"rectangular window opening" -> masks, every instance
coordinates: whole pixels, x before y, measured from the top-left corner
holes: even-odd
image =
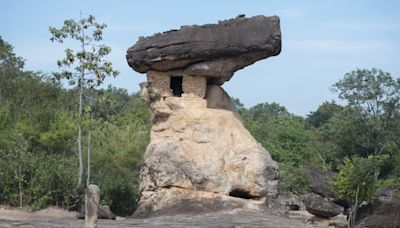
[[[182,87],[183,77],[179,76],[172,76],[170,80],[170,87],[172,90],[173,96],[180,97],[182,96],[183,91]]]

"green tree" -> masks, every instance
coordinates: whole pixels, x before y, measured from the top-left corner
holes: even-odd
[[[11,88],[13,81],[18,80],[19,76],[24,64],[24,62],[21,57],[17,57],[13,51],[13,47],[2,39],[0,35],[0,105],[6,105],[7,101],[6,97],[10,96],[12,91],[11,92]]]
[[[40,142],[42,146],[48,153],[55,154],[61,154],[66,156],[70,156],[74,152],[72,147],[75,143],[76,126],[75,121],[72,117],[72,114],[68,112],[58,112],[54,120],[50,125],[48,131],[42,132],[40,134]]]
[[[6,161],[8,161],[12,171],[13,171],[15,180],[18,184],[19,206],[22,207],[23,205],[23,196],[25,181],[26,183],[25,171],[30,154],[28,150],[28,144],[23,135],[17,135],[16,140],[10,145],[9,150],[4,153],[3,155]]]
[[[103,44],[98,43],[103,39],[103,31],[106,27],[106,24],[101,24],[97,23],[91,14],[86,19],[81,16],[79,20],[70,19],[64,21],[64,25],[59,29],[50,26],[49,30],[52,34],[51,41],[55,41],[62,43],[68,38],[79,42],[79,48],[75,51],[69,48],[65,49],[65,58],[57,61],[57,65],[61,68],[61,72],[53,73],[56,80],[67,79],[71,85],[77,85],[79,91],[78,128],[78,151],[79,167],[77,189],[80,189],[82,181],[83,171],[82,136],[82,125],[84,101],[84,93],[86,88],[91,89],[102,84],[104,80],[107,76],[117,76],[118,72],[113,69],[111,62],[105,60],[105,57],[111,52],[111,48]],[[90,156],[90,144],[88,144],[88,159]],[[87,182],[89,182],[90,175],[87,175]],[[89,158],[88,165],[90,170],[90,160]],[[90,138],[90,125],[88,138]]]
[[[247,110],[238,98],[231,97],[231,100],[234,106],[236,111],[243,117],[244,114]]]
[[[390,73],[385,72],[374,68],[370,70],[364,69],[358,69],[346,74],[343,79],[336,83],[333,88],[335,91],[339,93],[339,98],[346,100],[351,107],[358,107],[362,109],[364,131],[368,134],[369,141],[365,143],[369,148],[370,153],[374,155],[379,155],[383,153],[393,139],[393,133],[399,126],[396,125],[395,118],[399,115],[400,107],[400,79],[396,80],[391,77]]]
[[[109,87],[106,91],[102,91],[100,97],[104,96],[111,99],[99,99],[99,106],[103,117],[108,113],[106,120],[95,124],[93,135],[94,142],[93,147],[93,178],[99,185],[102,190],[103,199],[115,213],[122,215],[131,215],[136,207],[138,197],[139,181],[139,168],[143,154],[149,142],[150,137],[151,119],[151,113],[147,105],[139,99],[139,94],[134,94],[125,100],[126,91]],[[111,103],[108,111],[106,104]],[[119,109],[115,110],[116,105]],[[113,114],[111,115],[112,112],[118,112]]]
[[[327,102],[327,101],[318,107],[318,108],[315,112],[311,112],[307,117],[307,122],[311,124],[313,126],[317,128],[328,122],[330,119],[343,110],[343,107],[335,103],[335,101]]]
[[[356,156],[350,159],[346,158],[343,166],[338,174],[334,179],[333,187],[337,196],[351,203],[349,218],[348,216],[348,227],[354,227],[354,221],[357,215],[357,211],[363,201],[372,202],[373,198],[373,195],[377,188],[377,181],[380,171],[388,157],[386,156],[375,156],[371,155],[366,158]]]
[[[267,122],[270,118],[278,116],[285,116],[289,115],[289,113],[286,109],[286,108],[276,103],[261,103],[249,108],[249,109],[247,113],[246,119],[250,119],[254,121],[263,122],[261,121]]]
[[[20,205],[20,196],[22,196],[22,205],[31,207],[35,210],[40,209],[48,205],[54,205],[70,208],[76,206],[76,184],[74,178],[79,167],[76,161],[77,152],[74,148],[77,142],[76,137],[79,102],[76,98],[81,88],[66,89],[61,87],[61,83],[53,80],[45,74],[26,71],[22,68],[23,61],[12,52],[12,46],[5,42],[2,42],[5,57],[1,59],[0,72],[1,101],[0,108],[0,203],[15,206]],[[138,94],[129,95],[126,90],[110,87],[105,89],[92,88],[92,94],[98,95],[89,109],[86,104],[82,109],[92,113],[91,127],[92,131],[92,180],[99,184],[102,190],[102,199],[109,204],[114,212],[120,215],[131,215],[135,207],[138,195],[139,174],[138,172],[141,159],[149,140],[151,117],[150,111],[146,104],[141,101]],[[89,115],[85,112],[82,121],[82,132],[84,136],[88,134]],[[90,88],[86,82],[84,94],[84,102],[88,104]],[[10,61],[8,70],[4,71],[5,61]],[[82,144],[87,146],[88,138],[83,136]],[[22,64],[15,63],[20,59]],[[83,163],[88,162],[83,158]]]
[[[236,106],[240,108],[240,113],[246,127],[253,136],[270,152],[273,159],[279,162],[280,168],[280,185],[282,190],[288,190],[296,192],[303,193],[307,190],[307,182],[305,176],[306,167],[310,166],[316,160],[315,156],[311,131],[305,128],[305,122],[304,118],[290,114],[284,107],[276,103],[261,103],[247,109],[242,106],[236,101]]]
[[[336,171],[342,163],[345,156],[350,157],[357,155],[366,157],[371,152],[368,143],[368,134],[364,129],[366,128],[364,118],[362,114],[362,109],[359,107],[355,107],[347,106],[339,113],[334,116],[322,126],[314,130],[315,151],[318,156],[323,168],[330,170]]]
[[[133,97],[129,96],[128,92],[124,89],[117,88],[109,86],[105,89],[97,91],[97,98],[95,103],[93,107],[93,113],[95,118],[101,119],[104,121],[112,121],[112,118],[121,113],[128,111],[133,111],[130,109],[135,108],[129,102],[130,100],[134,101],[138,100],[135,94]],[[143,107],[137,107],[140,108],[145,108]]]

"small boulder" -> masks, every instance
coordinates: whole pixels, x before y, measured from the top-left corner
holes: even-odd
[[[229,96],[220,85],[208,85],[207,88],[206,92],[207,108],[220,109],[228,110],[231,111],[236,112],[235,107],[232,102]]]
[[[357,213],[356,222],[357,227],[400,227],[400,201],[396,200],[388,201],[381,202],[377,201],[371,204],[365,205],[358,209]]]
[[[329,218],[338,215],[343,212],[343,207],[340,206],[332,202],[330,202],[319,195],[312,193],[310,193],[305,195],[303,201],[308,212],[314,215],[321,217]]]
[[[98,219],[116,219],[116,215],[112,213],[109,206],[105,205],[99,205],[98,208]],[[82,207],[80,213],[75,216],[79,219],[85,219],[85,211],[84,207]]]
[[[388,185],[390,186],[385,186],[380,188],[376,191],[375,195],[374,195],[377,200],[381,202],[388,202],[394,200],[394,196],[396,192],[397,191],[399,190],[399,186],[393,185]]]
[[[111,213],[113,212],[111,211],[109,206],[105,205],[99,205],[98,210],[98,218],[101,219],[114,219],[116,218],[115,214]]]
[[[309,169],[306,175],[307,175],[307,179],[309,183],[311,191],[315,193],[324,197],[330,197],[334,198],[334,194],[331,183],[332,179],[335,174],[334,172],[329,172],[325,171],[318,167],[314,167]]]
[[[287,209],[285,210],[305,210],[305,206],[300,197],[297,195],[291,192],[287,191],[288,192],[280,192],[277,198],[276,197],[276,201],[282,205]]]

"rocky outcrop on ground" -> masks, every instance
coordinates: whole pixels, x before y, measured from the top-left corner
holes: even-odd
[[[208,227],[212,228],[217,227],[225,228],[232,227],[245,227],[282,228],[295,228],[328,227],[328,224],[324,225],[311,225],[304,222],[303,217],[294,218],[290,218],[282,216],[278,216],[268,211],[244,210],[237,209],[232,211],[215,211],[204,214],[199,214],[187,216],[183,215],[163,216],[142,219],[129,217],[125,218],[118,217],[114,220],[109,219],[105,220],[102,219],[98,221],[98,227],[116,228],[125,227],[155,228],[166,227],[177,227],[181,228],[192,227]],[[28,214],[17,209],[13,210],[5,210],[0,208],[0,227],[47,228],[61,228],[84,227],[84,220],[74,218],[74,215],[68,216],[71,212],[64,211],[56,212],[60,215],[48,214],[46,217],[38,216],[38,212]],[[67,214],[61,218],[60,214]]]
[[[309,168],[306,174],[309,185],[311,192],[312,192],[321,196],[326,197],[334,197],[334,193],[332,187],[332,179],[335,175],[335,173],[333,172],[329,172],[325,171],[318,167],[313,167]]]
[[[369,204],[365,204],[358,209],[356,218],[355,220],[357,227],[400,227],[400,200],[395,197],[395,193],[400,190],[399,186],[394,185],[390,186],[381,187],[376,193],[374,202]]]
[[[251,64],[258,60],[279,54],[281,50],[281,39],[279,19],[277,16],[268,17],[262,16],[257,16],[249,18],[240,16],[235,19],[221,21],[217,24],[210,24],[199,26],[195,25],[191,26],[183,26],[178,30],[173,30],[144,38],[140,38],[138,42],[128,50],[126,57],[129,65],[135,70],[141,73],[146,73],[151,70],[163,72],[180,69],[186,74],[196,76],[205,76],[209,77],[219,84],[222,84],[232,76],[235,71]]]
[[[374,203],[362,206],[357,212],[356,223],[357,227],[400,227],[400,201],[388,201],[382,202],[376,201]]]
[[[310,193],[303,196],[303,201],[308,212],[320,218],[329,218],[330,223],[333,223],[339,214],[346,214],[346,211],[350,205],[346,201],[335,198],[332,188],[332,178],[335,174],[331,172],[327,172],[315,167],[308,170],[307,176],[310,186]],[[357,211],[357,215],[355,221],[355,227],[400,227],[400,201],[395,196],[397,191],[399,191],[399,186],[395,185],[391,185],[379,188],[374,195],[375,200],[371,203],[363,202],[362,206]],[[312,218],[313,221],[318,218]]]
[[[113,213],[108,205],[99,205],[97,215],[98,215],[98,219],[115,219],[116,217],[117,216]],[[79,219],[85,219],[85,211],[84,207],[83,207],[80,212],[76,217]]]
[[[382,202],[389,202],[395,200],[396,200],[396,198],[395,196],[398,191],[400,191],[400,190],[399,186],[395,185],[387,185],[389,186],[385,186],[378,189],[374,195],[374,197],[377,201]]]
[[[297,195],[292,192],[288,191],[280,191],[278,196],[275,200],[276,202],[285,207],[286,210],[291,211],[305,210],[306,209],[301,197]]]
[[[154,192],[146,192],[146,198],[142,198],[140,206],[135,212],[135,217],[141,218],[142,217],[183,214],[187,216],[191,216],[199,214],[208,213],[211,211],[215,211],[232,210],[238,208],[262,211],[266,209],[265,205],[265,201],[248,199],[244,199],[237,197],[232,197],[226,194],[192,190],[173,187],[167,189],[161,188]]]
[[[346,201],[336,198],[332,186],[332,180],[336,173],[332,172],[325,171],[318,167],[312,167],[308,169],[306,174],[310,189],[311,192],[303,197],[303,201],[308,212],[317,216],[327,218],[333,217],[341,213],[346,211],[348,204]]]
[[[140,201],[135,215],[143,217],[167,214],[208,212],[228,209],[243,208],[261,209],[266,204],[267,198],[274,198],[278,193],[278,165],[269,154],[251,135],[244,127],[228,95],[220,85],[230,78],[235,71],[262,59],[279,54],[281,48],[279,18],[260,16],[248,18],[242,16],[238,18],[201,26],[184,26],[180,29],[140,39],[127,53],[127,59],[130,66],[138,72],[147,73],[147,82],[141,84],[141,98],[148,103],[153,112],[153,123],[151,131],[151,140],[144,155],[140,173]]]
[[[343,207],[340,206],[334,203],[327,200],[319,195],[313,193],[309,193],[304,196],[304,200],[303,201],[305,205],[307,211],[312,214],[321,217],[328,218],[336,216],[343,212]]]
[[[105,205],[99,205],[98,212],[98,218],[101,219],[115,219],[116,217],[116,216],[111,210],[109,206]]]

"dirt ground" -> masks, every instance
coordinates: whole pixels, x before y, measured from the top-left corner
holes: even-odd
[[[77,214],[76,212],[71,212],[58,208],[54,207],[50,207],[39,211],[33,212],[29,210],[31,209],[25,208],[14,208],[3,206],[4,207],[0,207],[0,220],[37,220],[60,219],[75,219]]]
[[[283,227],[287,228],[292,227],[328,227],[331,220],[321,221],[317,221],[312,224],[307,224],[313,221],[312,216],[306,212],[292,212],[287,216],[280,216],[266,212],[243,210],[235,210],[229,212],[223,211],[214,213],[190,216],[186,215],[165,216],[145,219],[127,218],[117,217],[117,220],[98,220],[98,227],[174,227],[219,227],[223,228],[234,227],[265,227],[278,228]],[[84,227],[84,220],[76,219],[76,213],[63,210],[59,208],[51,207],[36,212],[32,212],[27,209],[11,208],[3,208],[0,208],[0,227],[34,227],[38,228],[57,227]]]

